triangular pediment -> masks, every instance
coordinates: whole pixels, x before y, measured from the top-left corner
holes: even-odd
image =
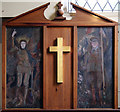
[[[90,24],[99,25],[97,24],[101,25],[99,24],[103,25],[106,24],[106,25],[110,23],[114,23],[116,24],[118,23],[114,21],[100,15],[86,9],[72,3],[71,4],[76,11],[76,13],[74,17],[73,16],[72,20],[56,20],[52,21],[45,18],[44,13],[45,9],[47,8],[50,3],[48,3],[32,10],[22,14],[9,20],[6,22],[8,25],[13,24],[37,24],[35,25],[40,24],[62,24],[60,23],[68,25],[69,24],[75,25],[76,24],[82,24],[82,26],[87,25],[85,24]]]

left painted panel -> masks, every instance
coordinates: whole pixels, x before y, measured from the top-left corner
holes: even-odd
[[[7,69],[6,76],[6,108],[42,108],[43,104],[43,81],[42,83],[43,75],[43,53],[42,42],[43,44],[42,37],[43,37],[42,34],[43,30],[42,27],[7,27],[7,62],[6,71]]]

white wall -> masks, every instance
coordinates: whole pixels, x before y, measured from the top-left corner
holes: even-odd
[[[39,6],[48,2],[51,2],[50,7],[49,5],[48,9],[46,9],[45,14],[46,18],[51,19],[53,19],[55,15],[54,14],[56,10],[55,4],[56,5],[60,0],[48,0],[50,1],[46,0],[2,0],[2,6],[1,5],[0,3],[0,8],[2,7],[2,17],[14,17],[25,12],[35,8]],[[118,21],[118,13],[116,12],[113,13],[109,12],[104,12],[106,13],[100,12],[100,14],[110,18],[111,19],[116,20],[114,21]],[[1,71],[1,58],[0,61],[0,108],[1,106],[1,84],[2,86],[1,80],[2,76]],[[119,81],[119,86],[118,84],[119,90],[119,99],[118,97],[119,101],[119,108],[120,106],[120,70],[118,71],[119,77],[118,75],[119,79],[118,77]],[[119,56],[117,57],[120,57],[120,32],[119,34],[119,44],[118,42],[119,46],[119,51],[118,49]],[[67,8],[67,5],[65,1],[66,0],[61,0],[62,2],[63,3],[64,3]],[[0,59],[2,54],[1,49],[1,45],[0,47]],[[70,19],[69,14],[66,13],[67,17],[67,19]],[[118,69],[120,66],[120,59],[118,59],[119,63],[118,61],[119,64]],[[119,33],[120,31],[120,26],[119,28]],[[1,18],[1,13],[0,16]]]

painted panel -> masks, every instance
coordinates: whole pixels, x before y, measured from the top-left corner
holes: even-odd
[[[78,104],[77,105],[78,108],[113,108],[113,64],[113,38],[112,27],[87,27],[89,28],[83,27],[78,27],[78,75],[77,100]]]
[[[42,106],[42,91],[43,87],[42,83],[43,71],[42,66],[43,68],[42,61],[42,42],[43,44],[42,37],[42,27],[8,27],[7,30],[7,62],[6,85],[6,108],[41,108]]]

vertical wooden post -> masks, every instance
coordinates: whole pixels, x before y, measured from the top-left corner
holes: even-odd
[[[6,27],[4,24],[2,27],[2,109],[5,109],[6,105]]]
[[[46,109],[46,68],[45,70],[46,66],[46,61],[45,56],[46,58],[46,52],[47,52],[45,47],[46,45],[45,46],[46,40],[45,42],[47,33],[47,27],[45,26],[43,26],[43,109]]]
[[[118,107],[118,26],[116,25],[114,29],[114,108],[117,109]]]
[[[74,109],[77,108],[77,68],[78,70],[77,65],[77,59],[78,61],[77,56],[77,43],[78,45],[77,40],[77,26],[74,26],[73,29],[73,107]]]

